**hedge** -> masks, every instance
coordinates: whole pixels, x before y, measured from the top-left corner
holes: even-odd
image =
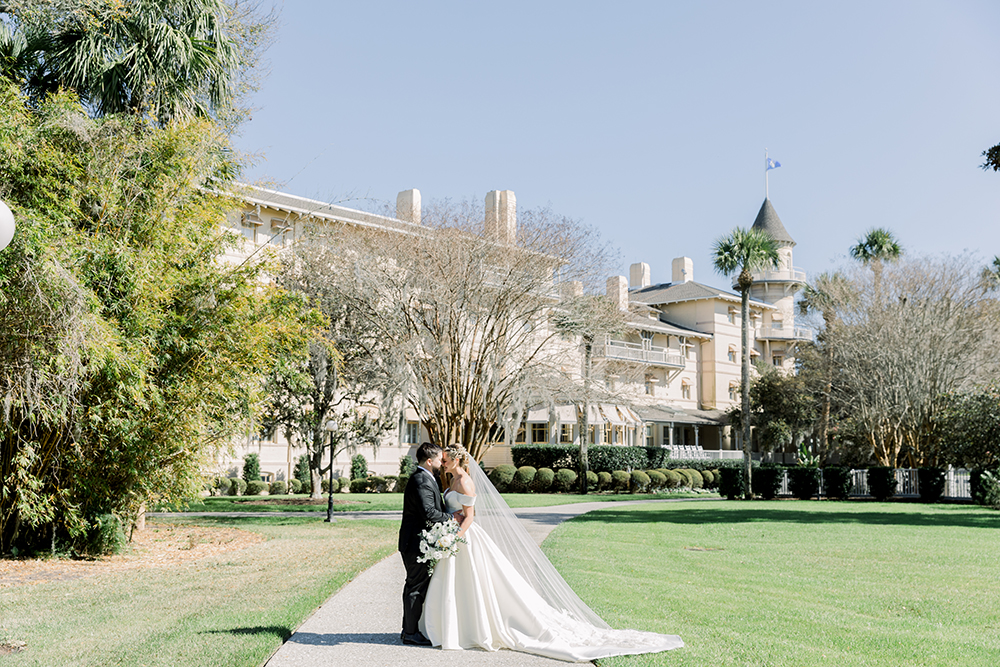
[[[830,466],[823,469],[824,490],[826,497],[841,500],[847,500],[853,487],[853,483],[850,469],[842,466]]]
[[[287,493],[287,484],[283,481],[277,481],[270,483],[268,489],[268,493],[271,495],[282,495]]]
[[[268,489],[269,483],[258,480],[252,480],[247,483],[245,495],[252,496],[260,495],[261,494]]]
[[[820,486],[821,472],[819,468],[799,466],[788,469],[789,483],[789,490],[794,497],[804,500],[808,500],[818,495]]]
[[[597,482],[597,488],[602,491],[611,489],[612,484],[613,480],[612,475],[608,472],[603,471],[596,474]]]
[[[764,465],[752,474],[752,488],[755,496],[759,496],[766,500],[772,500],[776,498],[780,489],[784,471],[783,467],[772,465]]]
[[[394,488],[394,492],[403,493],[408,482],[410,477],[409,475],[399,475],[396,484]]]
[[[530,486],[537,472],[536,468],[529,466],[522,466],[518,468],[510,485],[509,490],[519,493],[527,493],[531,491]]]
[[[563,468],[556,471],[553,486],[554,489],[563,492],[568,492],[572,490],[578,476],[574,470],[567,468]]]
[[[549,491],[553,484],[556,474],[551,468],[542,467],[538,469],[530,485],[533,492],[542,493]]]
[[[893,496],[896,490],[897,482],[894,468],[883,466],[869,467],[867,474],[869,492],[877,501],[884,501]]]
[[[354,479],[349,480],[350,491],[352,493],[363,493],[367,492],[369,484],[369,480],[366,476],[366,478]]]
[[[612,480],[612,484],[611,489],[617,492],[628,490],[631,479],[630,473],[619,470],[611,472]]]
[[[599,481],[598,474],[588,469],[587,476],[588,492],[599,488]]]
[[[345,476],[334,479],[338,486],[333,490],[336,492],[344,492],[350,486],[351,478]]]
[[[720,476],[719,494],[731,500],[738,498],[742,498],[745,492],[745,480],[744,469],[742,467],[726,467],[720,468],[721,478]]]
[[[231,491],[232,495],[242,495],[245,491],[247,487],[246,481],[241,478],[232,478],[232,484]]]
[[[507,492],[517,471],[517,467],[507,464],[503,464],[493,469],[489,474],[490,480],[499,492]]]
[[[945,470],[941,468],[920,468],[917,472],[920,497],[921,501],[927,503],[934,503],[940,500],[943,495],[945,482]]]
[[[227,477],[216,477],[213,483],[213,486],[217,493],[216,495],[223,496],[230,495],[230,490],[232,486],[232,480]]]
[[[691,488],[696,490],[704,487],[704,479],[702,476],[700,471],[693,469],[687,469],[686,471],[688,475],[691,480]]]
[[[302,481],[296,478],[292,478],[290,481],[291,489],[291,493],[296,494],[302,493],[303,485]]]
[[[666,487],[667,479],[664,474],[656,470],[650,470],[645,472],[649,476],[650,482],[650,489],[654,491],[662,489]]]
[[[515,467],[531,466],[537,469],[544,468],[555,470],[559,468],[566,468],[579,469],[579,447],[574,445],[524,444],[512,446],[511,452]],[[593,451],[593,446],[589,451]]]

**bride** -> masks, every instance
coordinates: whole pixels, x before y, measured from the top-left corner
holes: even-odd
[[[450,447],[445,450],[443,471],[445,511],[462,513],[459,535],[466,540],[454,557],[441,560],[433,571],[420,621],[420,630],[435,645],[447,649],[481,648],[492,651],[505,648],[567,661],[590,661],[607,656],[659,652],[684,646],[680,637],[633,630],[613,630],[577,596],[549,562],[482,471],[464,449]]]

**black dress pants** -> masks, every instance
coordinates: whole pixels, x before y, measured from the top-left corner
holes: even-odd
[[[411,634],[418,631],[418,623],[421,616],[424,602],[431,577],[429,571],[428,563],[417,563],[420,551],[408,551],[401,553],[406,572],[406,577],[403,592],[403,624],[402,629],[404,633]]]

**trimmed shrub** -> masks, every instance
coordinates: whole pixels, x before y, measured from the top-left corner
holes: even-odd
[[[415,459],[409,455],[400,456],[399,473],[400,476],[411,476],[415,470],[417,466]]]
[[[235,496],[238,495],[243,495],[247,487],[246,481],[241,478],[232,478],[231,494]]]
[[[596,474],[597,480],[597,488],[602,491],[611,489],[613,481],[612,475],[607,472],[603,471]]]
[[[562,492],[569,492],[573,490],[573,487],[577,480],[578,476],[574,470],[569,468],[563,468],[556,471],[552,487],[556,490]]]
[[[350,491],[351,478],[344,476],[334,479],[334,481],[337,485],[333,492],[338,492],[345,493]]]
[[[397,476],[390,475],[386,475],[381,477],[385,480],[385,489],[381,492],[389,492],[394,491],[394,488],[397,483]]]
[[[974,502],[981,505],[997,505],[996,496],[1000,494],[1000,485],[994,483],[998,475],[998,470],[978,469],[972,469],[970,472],[970,488],[971,496]]]
[[[850,469],[842,466],[830,466],[822,470],[825,495],[829,498],[844,500],[848,499],[853,486],[852,478]]]
[[[121,553],[126,547],[128,543],[122,523],[119,518],[112,514],[102,514],[94,517],[89,521],[90,525],[80,546],[83,554],[91,556],[101,556]]]
[[[311,483],[311,476],[309,456],[308,454],[303,454],[297,457],[294,473],[294,478],[298,480],[301,484]]]
[[[895,494],[897,483],[894,469],[890,467],[882,466],[868,468],[867,476],[869,492],[877,501],[884,501],[890,498]]]
[[[650,478],[644,471],[638,470],[631,471],[630,487],[631,493],[645,493],[649,490],[650,484]]]
[[[291,493],[298,494],[302,493],[303,484],[298,478],[294,478],[290,480],[291,489]]]
[[[788,469],[789,483],[789,490],[794,497],[804,500],[808,500],[818,495],[821,476],[821,469],[812,467],[799,466]]]
[[[242,472],[242,479],[248,483],[252,481],[260,481],[260,459],[258,454],[254,453],[249,453],[244,456],[244,462]]]
[[[662,471],[666,478],[666,488],[671,489],[679,488],[684,482],[684,477],[675,470],[666,470]]]
[[[631,480],[631,476],[628,472],[617,470],[611,473],[612,479],[612,484],[611,488],[616,492],[628,491]]]
[[[702,476],[700,471],[693,469],[687,469],[686,471],[691,480],[691,485],[692,489],[700,489],[704,487],[704,479]]]
[[[312,487],[311,480],[307,482],[302,482],[301,490],[300,492],[307,495],[311,495],[312,491]]]
[[[713,477],[712,486],[711,488],[718,489],[720,482],[720,472],[718,468],[713,468],[708,472],[711,472]]]
[[[599,489],[599,481],[598,474],[590,470],[587,471],[587,476],[588,492],[592,492]]]
[[[283,481],[277,481],[270,483],[268,489],[268,493],[271,495],[282,495],[287,493],[287,484]]]
[[[783,468],[775,465],[763,465],[761,468],[753,472],[752,479],[753,494],[767,500],[771,500],[777,497],[780,487],[783,475]]]
[[[531,466],[522,466],[518,468],[510,485],[510,489],[517,493],[527,493],[531,491],[530,486],[537,472],[535,468]]]
[[[369,487],[369,478],[365,478],[348,480],[350,493],[366,493]]]
[[[503,464],[493,469],[488,475],[491,481],[498,491],[502,493],[508,491],[511,485],[518,468],[508,464]]]
[[[675,469],[674,472],[680,476],[680,487],[693,488],[693,482],[689,472],[687,469]]]
[[[703,478],[704,488],[708,489],[710,488],[714,488],[715,477],[713,472],[710,470],[701,470],[700,472]]]
[[[655,491],[661,490],[666,487],[667,477],[662,473],[656,470],[650,470],[646,472],[650,480],[650,490]]]
[[[511,453],[515,467],[531,466],[537,469],[546,468],[554,470],[560,468],[566,468],[579,469],[579,447],[575,445],[525,444],[511,446]]]
[[[245,495],[250,496],[254,496],[259,495],[267,491],[269,487],[268,483],[260,480],[253,480],[246,483],[247,485]]]
[[[366,458],[361,454],[357,454],[352,457],[351,462],[350,478],[353,480],[367,478],[368,474],[368,467]]]
[[[321,481],[321,491],[324,495],[330,492],[330,482],[327,477],[323,477],[320,481]],[[337,479],[334,479],[334,492],[336,492],[339,488]]]
[[[216,477],[213,482],[214,494],[220,496],[230,495],[230,491],[232,487],[232,480],[227,477]]]
[[[368,478],[367,492],[376,493],[384,493],[387,487],[387,482],[385,478],[381,476],[372,476]]]
[[[720,494],[730,500],[744,497],[746,484],[744,472],[742,468],[725,467],[720,469],[720,479],[719,490]]]
[[[394,492],[403,493],[408,483],[410,476],[408,475],[402,475],[398,476],[397,481],[394,488]]]
[[[945,482],[945,470],[941,468],[930,467],[928,468],[921,468],[917,470],[920,501],[926,503],[934,503],[939,501],[943,495]]]
[[[531,483],[531,491],[538,493],[543,493],[548,492],[552,485],[555,477],[555,473],[552,469],[543,467],[538,469],[534,478]]]

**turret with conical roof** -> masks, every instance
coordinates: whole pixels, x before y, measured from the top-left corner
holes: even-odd
[[[795,242],[784,227],[773,206],[768,198],[765,199],[752,226],[757,229],[761,229],[769,233],[774,240],[780,243],[787,243],[795,246]]]

